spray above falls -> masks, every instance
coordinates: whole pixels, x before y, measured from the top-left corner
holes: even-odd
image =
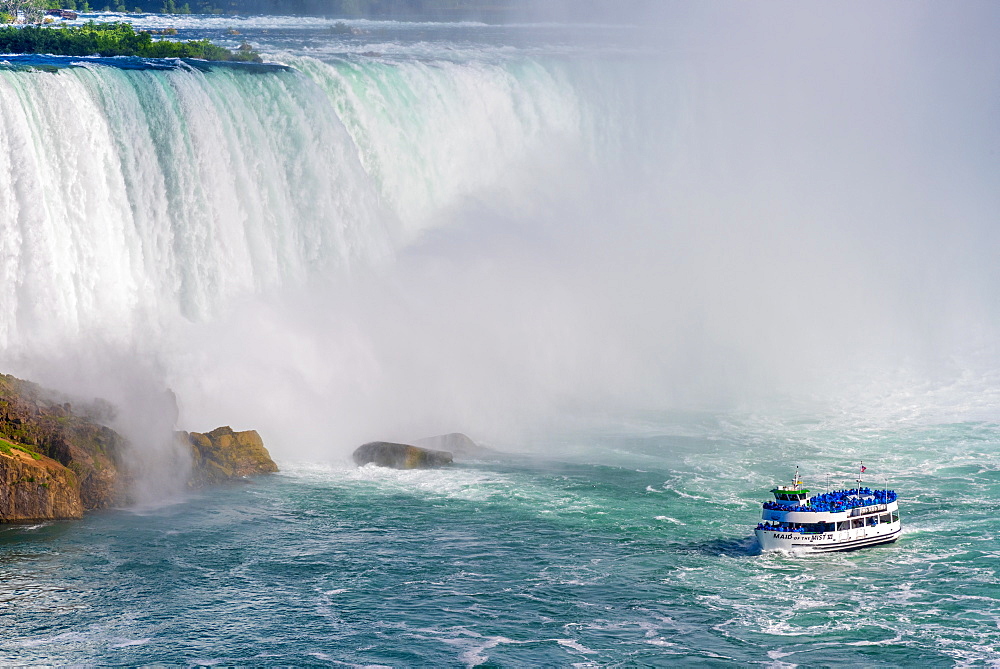
[[[131,389],[147,377],[149,391],[118,390],[122,399],[175,389],[183,420],[202,426],[241,418],[266,436],[286,436],[288,452],[343,453],[371,438],[404,439],[459,430],[502,437],[529,421],[561,412],[665,407],[731,407],[792,396],[817,398],[875,380],[887,389],[973,378],[967,388],[988,386],[997,313],[988,296],[995,170],[986,159],[997,133],[984,123],[983,78],[998,55],[990,43],[952,36],[977,31],[949,10],[892,6],[855,23],[818,8],[726,10],[710,4],[651,18],[640,26],[482,28],[482,42],[433,41],[442,27],[364,26],[371,37],[314,40],[308,53],[291,40],[254,34],[293,70],[258,74],[228,69],[126,70],[91,64],[50,73],[0,70],[0,342],[9,370],[54,385],[115,395],[114,383],[93,383],[103,368],[128,369]]]

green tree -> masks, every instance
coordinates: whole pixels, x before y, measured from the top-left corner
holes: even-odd
[[[146,31],[136,32],[129,23],[117,23],[97,24],[91,21],[81,26],[40,27],[34,26],[0,28],[0,53],[44,53],[60,55],[83,56],[96,54],[107,57],[114,56],[139,56],[155,58],[189,58],[220,61],[235,60],[249,62],[262,62],[259,54],[247,43],[234,52],[213,44],[206,40],[192,40],[185,42],[166,40],[153,41],[151,34]]]

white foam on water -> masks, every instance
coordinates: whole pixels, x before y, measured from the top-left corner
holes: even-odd
[[[17,640],[17,645],[27,648],[35,648],[41,646],[56,644],[84,642],[93,641],[94,637],[92,634],[81,632],[68,632],[48,637],[41,636],[31,639]]]
[[[529,475],[511,475],[464,467],[400,470],[368,464],[360,467],[310,463],[285,463],[278,474],[313,484],[344,486],[363,486],[371,494],[394,494],[402,492],[428,498],[447,499],[503,505],[513,505],[536,514],[555,514],[573,516],[604,515],[605,511],[600,500],[574,492],[570,493]]]
[[[150,638],[144,638],[140,639],[109,639],[109,646],[112,648],[122,648],[146,645],[153,639]]]
[[[281,474],[314,483],[370,483],[388,491],[406,490],[434,496],[473,500],[486,500],[506,493],[513,484],[507,478],[476,470],[451,468],[399,470],[370,464],[359,467],[351,466],[338,466],[310,463],[283,464]]]
[[[489,657],[485,652],[502,644],[509,644],[528,643],[524,641],[518,641],[502,636],[484,636],[462,629],[458,631],[463,635],[458,637],[440,639],[445,643],[463,648],[462,652],[459,657],[459,661],[470,667],[488,662]]]
[[[573,639],[554,639],[554,641],[560,645],[585,654],[594,654],[598,652],[588,648]]]

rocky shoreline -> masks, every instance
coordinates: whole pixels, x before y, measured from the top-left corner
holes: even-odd
[[[0,523],[18,523],[81,518],[84,512],[128,503],[133,476],[128,464],[129,442],[105,424],[115,415],[113,407],[99,400],[78,407],[52,399],[55,395],[36,384],[0,373]],[[179,443],[190,448],[192,467],[187,483],[193,488],[278,471],[256,430],[237,432],[226,425],[206,433],[176,432]]]

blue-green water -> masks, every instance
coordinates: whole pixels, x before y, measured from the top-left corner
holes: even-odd
[[[697,415],[674,427],[647,425],[549,440],[550,457],[506,456],[430,471],[397,471],[323,464],[285,463],[281,473],[248,483],[194,494],[170,506],[92,513],[83,521],[4,529],[0,536],[2,587],[0,662],[38,664],[208,664],[495,665],[672,665],[677,663],[919,666],[998,662],[1000,545],[993,530],[1000,497],[1000,466],[995,451],[1000,432],[996,425],[961,424],[860,432],[810,421],[776,431],[745,421]],[[850,462],[861,457],[870,465],[867,474],[889,473],[899,495],[905,533],[895,545],[850,553],[803,557],[758,552],[750,533],[768,488],[798,462],[808,485],[819,489],[828,471],[851,477]]]

